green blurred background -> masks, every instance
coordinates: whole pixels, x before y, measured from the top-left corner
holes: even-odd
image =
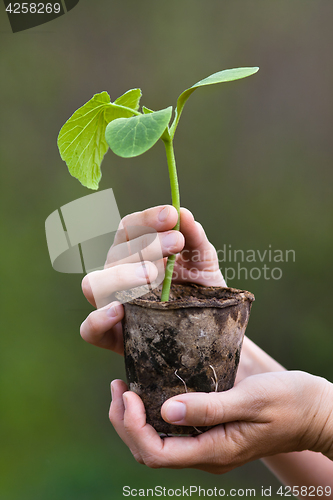
[[[188,207],[205,228],[211,240],[219,250],[226,244],[237,250],[294,249],[297,261],[277,264],[283,271],[281,280],[228,280],[229,285],[251,290],[257,296],[247,334],[289,369],[301,369],[333,380],[331,317],[333,178],[333,58],[333,3],[329,0],[171,0],[167,2],[124,0],[80,1],[75,9],[49,24],[12,35],[4,9],[0,6],[0,42],[1,274],[1,470],[0,500],[101,500],[122,498],[122,485],[138,487],[197,485],[202,487],[243,488],[280,485],[259,461],[219,477],[196,471],[152,470],[137,464],[108,421],[109,383],[113,378],[124,378],[123,360],[115,354],[88,345],[79,337],[79,326],[91,309],[80,291],[81,276],[55,273],[50,264],[43,225],[48,215],[64,204],[91,193],[70,176],[57,151],[56,136],[66,119],[95,93],[107,89],[113,100],[130,88],[139,87],[143,90],[142,103],[155,110],[174,104],[179,93],[204,77],[223,68],[260,65],[260,73],[244,81],[197,90],[187,103],[175,140],[183,207]],[[140,158],[125,160],[108,153],[104,161],[101,189],[113,188],[121,215],[170,201],[167,168],[161,143]]]

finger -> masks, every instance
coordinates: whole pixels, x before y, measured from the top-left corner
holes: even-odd
[[[206,247],[211,245],[207,237],[203,228],[200,223],[196,222],[193,215],[189,210],[185,208],[181,208],[180,213],[181,216],[180,221],[180,231],[184,234],[186,244],[185,245],[186,249],[191,250],[201,250]]]
[[[108,306],[92,312],[89,315],[81,325],[80,332],[81,337],[87,342],[96,346],[111,350],[120,354],[123,354],[123,340],[121,323],[120,322],[124,315],[124,310],[122,305],[118,302],[113,302]]]
[[[97,307],[96,304],[92,290],[89,279],[86,274],[82,280],[81,285],[82,291],[89,303],[95,307]]]
[[[213,266],[209,263],[205,262],[188,262],[185,264],[181,255],[177,255],[177,259],[174,267],[172,280],[176,283],[180,283],[185,282],[194,283],[205,286],[225,287],[227,286],[220,269],[216,268],[217,264]]]
[[[138,264],[126,264],[113,267],[98,271],[91,272],[84,277],[82,284],[83,291],[89,302],[94,303],[97,307],[101,307],[112,300],[112,294],[121,290],[125,290],[142,285],[148,284],[152,282],[157,278],[158,270],[153,263],[145,261]]]
[[[119,436],[131,450],[133,454],[139,462],[142,462],[140,454],[134,444],[130,442],[124,426],[124,418],[125,408],[123,400],[123,395],[128,389],[127,385],[121,380],[114,380],[111,384],[111,391],[112,399],[109,412],[109,418],[116,431]]]
[[[114,246],[142,235],[141,226],[151,228],[159,232],[170,230],[176,225],[178,218],[177,210],[172,205],[163,205],[148,209],[143,211],[130,214],[124,217],[121,222],[117,233],[115,237]],[[130,228],[128,233],[125,228]]]
[[[185,238],[185,247],[177,258],[175,272],[182,277],[181,281],[189,281],[208,286],[220,286],[225,287],[227,286],[219,267],[218,257],[214,247],[209,241],[203,228],[200,223],[196,222],[191,212],[185,208],[181,208],[180,229]]]
[[[109,414],[111,420],[122,421],[124,416],[125,409],[122,396],[124,392],[128,391],[128,387],[126,383],[119,379],[111,381],[111,397],[112,397]]]
[[[117,265],[128,263],[137,262],[144,260],[149,261],[155,261],[167,256],[178,253],[183,249],[185,242],[183,235],[178,231],[167,231],[162,233],[149,233],[141,236],[130,241],[113,246],[109,250],[106,262],[105,267],[111,267]]]
[[[113,425],[116,431],[130,449],[136,460],[140,463],[144,464],[145,462],[143,452],[140,445],[141,441],[139,438],[138,434],[143,434],[146,445],[151,446],[153,437],[155,440],[153,447],[157,448],[161,447],[161,440],[155,430],[151,426],[146,423],[146,415],[143,403],[140,397],[133,392],[127,391],[122,394],[122,399],[124,407],[124,412],[120,419],[114,413],[110,418]]]
[[[124,427],[126,431],[128,441],[127,442],[132,451],[135,450],[139,453],[140,459],[140,463],[144,463],[150,467],[155,467],[155,458],[159,458],[163,445],[163,441],[152,426],[146,423],[146,415],[143,403],[140,397],[133,392],[129,391],[123,394],[123,399],[125,407],[124,422]]]
[[[261,408],[266,404],[265,398],[261,398],[260,387],[258,391],[258,396],[252,394],[242,389],[244,382],[240,382],[237,386],[227,391],[218,393],[214,392],[210,393],[189,393],[171,398],[162,405],[161,412],[163,419],[170,423],[181,425],[204,426],[209,426],[236,421],[265,421],[260,419]]]

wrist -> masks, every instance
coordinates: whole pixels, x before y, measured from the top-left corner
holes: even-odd
[[[313,437],[313,443],[310,449],[313,451],[319,452],[326,456],[333,461],[333,385],[325,379],[320,377],[314,377],[317,390],[317,410],[313,418],[311,433]]]
[[[276,361],[246,336],[244,338],[240,359],[239,369],[238,369],[236,382],[239,382],[245,378],[253,375],[272,372],[286,371],[285,368]]]

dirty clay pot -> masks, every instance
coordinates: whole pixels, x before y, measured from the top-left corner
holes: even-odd
[[[147,420],[160,434],[198,434],[198,430],[192,427],[170,425],[161,418],[160,410],[163,403],[172,396],[186,392],[207,392],[228,390],[233,386],[236,375],[244,333],[248,322],[251,307],[254,297],[250,292],[230,288],[191,285],[173,285],[169,302],[160,303],[160,287],[143,296],[125,304],[125,315],[123,321],[125,364],[129,388],[141,397],[145,405]],[[200,433],[209,428],[199,428]]]

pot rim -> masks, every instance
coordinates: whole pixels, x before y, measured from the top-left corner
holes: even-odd
[[[166,310],[189,308],[201,308],[205,307],[212,308],[224,308],[236,305],[240,303],[248,301],[252,303],[255,299],[254,295],[249,291],[237,289],[229,287],[208,287],[191,283],[186,284],[171,284],[174,291],[183,288],[191,288],[196,295],[202,295],[202,298],[191,295],[184,298],[182,297],[174,298],[171,293],[169,302],[161,302],[158,294],[161,287],[159,287],[140,297],[133,299],[125,305],[134,305],[153,309]]]

